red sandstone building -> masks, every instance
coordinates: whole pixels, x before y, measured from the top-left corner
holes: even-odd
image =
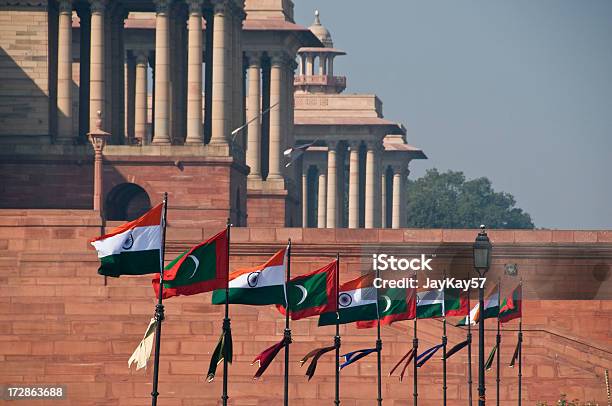
[[[406,228],[404,188],[410,160],[426,158],[423,152],[407,143],[406,128],[383,117],[381,101],[374,95],[345,94],[346,78],[334,73],[333,59],[342,54],[318,19],[309,29],[294,22],[291,0],[176,0],[68,1],[0,0],[0,318],[0,384],[66,383],[69,397],[59,405],[138,405],[148,403],[152,371],[129,371],[126,362],[153,312],[154,300],[148,277],[104,280],[95,273],[97,259],[86,240],[141,213],[169,192],[168,259],[220,229],[228,216],[234,225],[231,266],[259,264],[290,237],[295,244],[294,273],[315,269],[338,251],[342,256],[342,281],[349,280],[368,267],[371,253],[382,252],[402,256],[435,254],[434,275],[466,276],[471,268],[470,245],[477,232],[469,230],[415,230]],[[556,400],[560,393],[605,404],[604,370],[612,365],[612,281],[612,233],[608,231],[491,231],[495,247],[492,280],[502,277],[505,264],[517,264],[525,285],[524,404]],[[209,295],[168,299],[162,351],[160,398],[163,405],[217,405],[220,383],[203,384],[206,366],[220,329],[221,309],[211,306]],[[260,383],[251,381],[253,356],[280,338],[284,322],[274,309],[232,306],[236,359],[231,368],[230,401],[237,405],[278,405],[282,386],[280,361],[273,364]],[[294,405],[326,404],[333,396],[333,360],[324,360],[315,378],[307,383],[296,361],[317,345],[330,343],[332,330],[316,327],[316,319],[293,323],[291,392]],[[375,403],[375,360],[366,359],[342,372],[342,405],[370,405]],[[408,322],[383,329],[383,372],[387,371],[410,345]],[[420,373],[420,405],[441,405],[441,368],[434,360]],[[449,365],[449,404],[466,403],[466,354],[458,354]],[[410,404],[411,386],[385,377],[383,397],[389,405]],[[354,350],[374,342],[374,332],[343,327],[343,349]],[[503,367],[501,404],[516,405],[516,370]],[[87,134],[108,131],[100,173],[94,183],[94,152]],[[423,348],[440,342],[440,322],[425,319],[418,328]],[[508,324],[503,335],[502,364],[508,363],[516,338],[516,324]],[[288,147],[314,142],[313,146],[288,168],[283,153]],[[450,328],[449,343],[459,342],[466,334],[462,329]],[[494,400],[494,373],[487,374],[487,397]],[[509,292],[517,280],[504,276],[504,285]],[[493,343],[494,331],[487,332],[487,343]],[[248,121],[245,130],[231,134]]]

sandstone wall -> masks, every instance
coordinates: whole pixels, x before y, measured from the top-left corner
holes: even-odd
[[[160,202],[164,191],[169,193],[171,210],[175,223],[192,224],[196,222],[201,226],[224,225],[229,216],[235,224],[245,224],[247,205],[245,167],[233,163],[231,158],[198,156],[198,150],[189,154],[181,154],[180,150],[189,150],[189,147],[168,147],[168,154],[150,153],[155,147],[144,148],[108,146],[104,159],[104,196],[108,195],[117,186],[126,183],[136,183],[146,191],[153,205]],[[55,146],[13,146],[3,151],[0,157],[0,176],[2,180],[0,200],[0,209],[88,209],[92,207],[93,179],[93,158],[90,146]],[[119,149],[119,153],[113,153],[113,147]]]
[[[87,248],[87,239],[103,232],[96,214],[89,211],[1,210],[0,221],[0,383],[66,383],[69,399],[52,403],[59,405],[150,405],[151,371],[128,371],[127,361],[152,315],[155,301],[148,276],[106,280],[96,274],[97,262],[95,252]],[[526,287],[525,328],[523,404],[533,405],[538,400],[553,401],[560,392],[605,404],[604,368],[612,365],[612,306],[609,273],[599,270],[612,263],[612,234],[608,232],[556,231],[505,231],[490,233],[496,246],[492,279],[498,277],[505,263],[518,263]],[[369,265],[368,253],[373,250],[402,255],[436,251],[435,273],[464,274],[469,268],[470,244],[476,232],[471,230],[335,230],[268,228],[237,228],[232,231],[232,266],[259,264],[291,237],[294,242],[292,268],[294,275],[316,268],[330,259],[338,251],[342,253],[341,280],[347,281]],[[210,305],[210,294],[167,299],[161,358],[160,404],[182,406],[219,404],[222,382],[204,383],[209,358],[221,330],[222,307]],[[281,338],[284,320],[272,307],[232,306],[231,311],[236,359],[230,369],[230,405],[278,405],[282,394],[282,356],[272,364],[260,382],[250,379],[256,368],[249,365],[256,354]],[[312,348],[332,344],[333,327],[316,328],[316,319],[292,322],[295,343],[291,348],[291,383],[292,405],[330,404],[333,396],[333,356],[324,357],[312,382],[307,382],[297,361]],[[383,328],[384,399],[386,405],[411,405],[412,387],[411,372],[402,384],[386,373],[411,345],[411,321]],[[342,371],[342,405],[369,406],[375,403],[375,356],[371,356]],[[516,369],[507,368],[516,340],[516,321],[505,325],[502,348],[502,405],[516,405]],[[167,261],[184,248],[214,233],[218,228],[185,227],[169,218]],[[441,362],[437,356],[420,370],[419,397],[421,405],[441,405]],[[464,352],[449,360],[449,405],[465,404],[467,360]],[[598,287],[587,291],[592,300],[561,300],[559,292],[534,290],[542,273],[551,272],[557,291],[570,296],[579,280]],[[343,351],[373,346],[376,332],[342,327]],[[441,324],[438,320],[419,321],[420,347],[424,349],[440,342]],[[465,331],[449,326],[449,342],[453,344],[465,338]],[[494,400],[494,370],[487,373],[488,399]],[[493,321],[487,324],[487,353],[494,339]],[[506,277],[503,282],[511,289],[514,281]],[[474,388],[477,374],[474,355]]]
[[[54,36],[48,36],[53,24],[49,28],[46,7],[41,7],[40,11],[32,8],[25,12],[21,10],[2,9],[0,13],[0,143],[15,142],[49,142],[54,122],[50,121],[50,98],[53,99],[55,90],[50,86],[49,77],[54,71],[53,60],[48,53],[49,41],[54,41]]]

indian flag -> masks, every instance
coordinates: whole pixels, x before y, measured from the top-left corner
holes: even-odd
[[[320,316],[318,326],[329,325],[335,325],[337,320],[339,324],[344,324],[358,321],[377,320],[377,291],[373,284],[373,274],[367,274],[356,279],[345,283],[340,286],[338,297],[338,312],[325,313]]]
[[[457,316],[468,314],[467,299],[467,295],[462,293],[460,289],[452,288],[447,289],[422,291],[417,293],[417,318],[428,318],[450,316]]]
[[[478,302],[470,311],[469,315],[458,322],[457,326],[468,326],[468,320],[471,325],[475,325],[480,321],[481,317],[485,319],[490,318],[494,318],[498,317],[499,313],[499,290],[497,286],[492,293],[485,299],[484,306],[484,312],[480,312],[480,307]]]
[[[277,304],[286,305],[285,290],[285,286],[287,255],[287,248],[283,248],[277,252],[265,263],[256,267],[239,269],[231,273],[229,277],[229,304],[264,305]],[[213,291],[212,304],[225,304],[226,294],[225,289]]]
[[[163,204],[160,203],[141,217],[116,228],[108,234],[89,241],[97,251],[101,264],[98,270],[99,275],[117,277],[124,275],[142,275],[160,272],[161,263],[160,258],[162,231],[161,221]]]
[[[417,292],[417,299],[416,310],[417,318],[425,318],[442,317],[444,314],[444,290],[429,290],[425,291]]]

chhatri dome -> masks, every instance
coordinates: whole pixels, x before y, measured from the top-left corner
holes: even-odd
[[[333,42],[329,30],[321,24],[319,14],[320,16],[319,10],[315,10],[315,20],[313,24],[309,28],[310,31],[322,42],[325,47],[329,48],[333,48]]]
[[[330,32],[321,24],[319,16],[319,11],[315,9],[315,19],[314,24],[308,28],[319,40],[324,47],[303,47],[298,50],[298,54],[299,70],[294,82],[297,91],[313,93],[341,93],[346,87],[346,76],[335,76],[333,66],[335,57],[341,55],[345,55],[344,51],[334,48]]]

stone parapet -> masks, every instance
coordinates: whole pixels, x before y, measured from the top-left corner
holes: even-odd
[[[27,382],[63,382],[67,387],[71,405],[142,405],[150,401],[152,369],[136,372],[127,368],[127,360],[139,341],[155,308],[150,276],[103,279],[95,273],[99,261],[87,241],[119,224],[115,221],[102,228],[96,212],[85,210],[0,210],[0,326],[3,353],[0,363],[0,385]],[[609,340],[612,300],[557,300],[534,298],[524,301],[523,391],[525,404],[555,400],[561,392],[575,398],[605,403],[604,369],[612,362]],[[315,269],[340,251],[342,282],[352,279],[366,269],[370,248],[401,255],[420,252],[424,247],[440,247],[440,254],[434,264],[435,276],[441,271],[464,273],[470,268],[470,245],[477,230],[361,230],[241,227],[232,229],[231,268],[259,265],[291,238],[293,245],[292,273],[298,275]],[[210,294],[165,299],[166,310],[161,351],[160,396],[165,403],[180,405],[186,399],[195,404],[216,404],[221,394],[221,381],[203,386],[202,379],[221,328],[223,307],[210,305]],[[539,275],[554,273],[548,278],[572,284],[567,275],[589,272],[597,264],[611,265],[612,253],[609,231],[503,231],[491,231],[495,249],[492,275],[498,274],[506,262],[518,263],[526,288],[538,282]],[[264,405],[278,404],[282,391],[282,357],[273,362],[261,381],[251,380],[256,368],[250,364],[255,355],[282,338],[285,319],[271,306],[230,306],[235,358],[230,370],[230,399],[237,404]],[[293,334],[290,363],[290,392],[293,404],[303,406],[329,402],[333,397],[334,362],[332,357],[322,357],[315,377],[308,383],[298,360],[310,350],[332,343],[333,327],[317,327],[316,317],[291,323]],[[383,397],[386,403],[406,404],[412,397],[410,385],[400,383],[386,373],[410,347],[411,322],[401,322],[382,329]],[[368,357],[342,370],[342,404],[363,406],[375,403],[376,357]],[[177,213],[170,212],[166,261],[221,229],[222,225],[193,226],[187,222],[173,226]],[[501,354],[503,367],[501,385],[502,405],[516,405],[516,369],[506,368],[516,344],[517,322],[511,322],[503,326]],[[436,356],[419,371],[419,404],[440,405],[441,363]],[[466,402],[467,357],[464,350],[448,361],[449,403],[456,404]],[[343,349],[350,351],[374,345],[375,331],[359,330],[350,325],[340,327]],[[441,320],[420,320],[419,325],[420,346],[427,348],[440,342]],[[452,346],[465,338],[465,330],[448,325],[448,340]],[[488,401],[494,401],[494,369],[487,374]],[[547,255],[557,250],[572,250],[576,255],[551,260]],[[486,324],[487,352],[495,337],[494,322]],[[505,289],[513,288],[512,280],[505,278]],[[599,286],[609,292],[609,278]]]

